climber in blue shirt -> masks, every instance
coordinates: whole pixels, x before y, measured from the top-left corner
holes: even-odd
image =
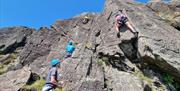
[[[66,48],[66,57],[64,58],[71,57],[72,54],[75,49],[75,45],[74,47],[73,42],[70,41],[67,45]]]

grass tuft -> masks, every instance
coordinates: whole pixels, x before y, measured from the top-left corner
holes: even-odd
[[[31,90],[35,91],[33,90],[37,91],[41,91],[44,85],[45,85],[45,81],[41,76],[41,78],[30,85],[26,85],[22,88],[24,89]],[[55,88],[57,89],[54,91],[62,91],[62,89]]]
[[[85,45],[85,48],[91,49],[92,48],[92,44],[89,42],[88,41]]]
[[[101,59],[100,58],[97,62],[97,63],[99,66],[103,66],[105,64],[103,60]]]
[[[43,86],[45,85],[45,80],[43,78],[39,78],[41,79],[36,81],[32,84],[30,85],[26,85],[22,88],[29,89],[36,89],[37,91],[41,91]]]
[[[152,79],[149,78],[145,76],[142,72],[138,71],[135,71],[133,74],[140,79],[147,82],[149,84],[151,84],[152,83]]]

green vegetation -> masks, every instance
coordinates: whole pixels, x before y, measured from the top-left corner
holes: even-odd
[[[107,57],[102,57],[102,61],[107,65],[110,65],[109,60],[109,58]]]
[[[41,91],[43,86],[44,86],[45,82],[45,81],[42,77],[41,79],[34,82],[34,83],[30,85],[26,85],[22,88],[29,89],[36,89],[37,91]]]
[[[177,28],[179,27],[179,26],[176,20],[175,19],[175,18],[180,16],[180,13],[179,12],[175,12],[171,14],[172,13],[166,12],[157,12],[158,15],[165,21],[171,25]]]
[[[2,64],[6,65],[10,64],[12,61],[12,59],[10,58],[8,59]]]
[[[3,63],[1,64],[0,65],[0,75],[1,75],[6,72],[7,72],[8,68],[8,65],[13,62],[14,62],[15,59],[17,59],[17,54],[19,53],[11,53],[8,57],[7,59],[0,63]],[[5,56],[1,55],[0,54],[0,58],[3,58]]]
[[[74,42],[75,46],[76,45],[80,44],[78,42]]]
[[[103,60],[101,59],[100,58],[97,62],[97,63],[99,66],[103,66],[105,64]]]
[[[17,53],[13,53],[10,55],[12,59],[16,59],[17,57]]]
[[[5,65],[0,64],[0,74],[1,76],[4,72],[4,68],[3,70],[4,66]]]
[[[168,85],[169,84],[173,85],[176,89],[178,91],[180,91],[180,82],[176,81],[173,76],[172,76],[168,74],[162,74],[163,79],[166,85],[167,84]],[[141,72],[136,70],[133,74],[140,79],[146,82],[150,85],[154,83],[153,82],[152,79],[146,76]],[[158,89],[158,90],[163,91],[164,91],[165,88],[162,84]],[[152,91],[156,91],[154,88]]]
[[[152,79],[147,77],[148,76],[146,76],[141,72],[136,70],[133,74],[140,79],[147,82],[149,84],[153,83],[152,82]]]
[[[3,55],[0,54],[0,58],[3,58]]]
[[[0,69],[3,69],[4,65],[0,64]]]
[[[41,91],[44,85],[45,85],[45,81],[42,77],[38,80],[37,80],[33,83],[29,85],[26,85],[22,88],[24,89],[31,90],[31,89],[35,89],[37,91]],[[62,91],[62,89],[55,88],[57,89],[54,91]]]
[[[164,74],[163,77],[163,79],[165,82],[166,83],[172,84],[174,81],[174,77],[172,77],[172,76],[168,74]]]
[[[1,75],[7,71],[7,67],[4,67],[4,65],[0,64],[0,75]]]
[[[177,91],[180,91],[180,82],[176,81],[173,76],[172,76],[168,74],[163,74],[163,80],[164,80],[166,84],[171,84],[175,87]]]
[[[109,60],[109,58],[105,56],[102,57],[97,60],[97,64],[101,66],[108,65],[106,66],[110,65]]]
[[[180,82],[176,82],[172,85],[174,85],[177,91],[180,91]]]
[[[134,3],[135,2],[131,3],[133,2],[127,2],[127,4],[137,6],[143,6],[143,4],[138,2]]]
[[[153,82],[154,81],[150,78],[146,76],[141,72],[136,70],[133,74],[135,74],[133,75],[137,77],[141,80],[147,82],[148,85],[151,86],[152,86]],[[160,86],[158,89],[158,91],[164,91],[165,87],[164,86]],[[157,89],[153,88],[152,87],[152,91],[157,91]]]
[[[7,59],[3,62],[3,65],[7,65],[14,61],[17,57],[17,53],[11,53]]]
[[[88,41],[85,45],[85,48],[91,49],[92,48],[92,44],[89,42]]]
[[[56,88],[55,91],[62,91],[62,89]]]

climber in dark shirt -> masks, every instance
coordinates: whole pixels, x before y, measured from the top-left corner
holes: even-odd
[[[48,73],[48,75],[46,79],[46,83],[42,90],[43,91],[55,91],[55,89],[56,87],[62,89],[63,85],[64,85],[63,81],[60,82],[60,86],[58,83],[58,79],[57,81],[58,77],[58,68],[60,68],[60,61],[57,59],[53,59],[51,62],[51,66],[52,66]]]

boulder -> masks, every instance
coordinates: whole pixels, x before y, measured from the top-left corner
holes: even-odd
[[[18,89],[25,85],[28,81],[31,75],[31,73],[28,67],[25,67],[19,70],[14,71],[10,71],[2,75],[0,75],[0,89],[3,91],[18,91]]]
[[[125,72],[119,71],[116,69],[114,69],[110,67],[105,67],[105,80],[106,78],[105,84],[107,85],[108,91],[144,91],[143,83],[140,79],[129,73]]]

